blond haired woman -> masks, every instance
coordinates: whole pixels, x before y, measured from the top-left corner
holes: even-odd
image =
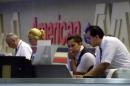
[[[29,31],[28,35],[28,39],[33,51],[34,54],[36,51],[37,40],[44,40],[45,38],[45,34],[44,30],[41,30],[37,28],[33,28]]]

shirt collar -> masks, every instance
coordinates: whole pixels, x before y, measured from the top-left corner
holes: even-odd
[[[99,46],[99,48],[102,48],[106,38],[106,36],[103,36],[101,43]]]
[[[85,46],[81,45],[80,50],[80,52],[76,55],[76,59],[78,59],[80,54],[84,47]]]
[[[18,49],[22,42],[22,41],[21,39],[18,43],[17,48]]]

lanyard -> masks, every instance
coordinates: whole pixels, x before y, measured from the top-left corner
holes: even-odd
[[[102,51],[101,47],[99,47],[100,51],[100,61],[101,63],[102,55]]]

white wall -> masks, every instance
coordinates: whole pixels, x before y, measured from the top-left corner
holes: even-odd
[[[50,22],[57,21],[58,14],[61,14],[62,16],[62,20],[65,21],[69,21],[69,20],[73,21],[78,20],[82,22],[82,28],[83,30],[86,26],[87,22],[93,23],[95,12],[95,7],[97,3],[111,3],[113,1],[125,1],[123,0],[97,0],[99,1],[91,0],[22,0],[24,1],[16,2],[7,3],[0,5],[0,13],[3,13],[4,17],[4,28],[6,32],[10,32],[11,30],[11,23],[10,23],[12,18],[13,12],[19,12],[20,21],[20,32],[22,39],[26,40],[27,42],[27,31],[31,28],[32,22],[33,17],[36,16],[38,17],[39,21],[44,22]]]
[[[19,29],[21,38],[25,41],[27,41],[27,35],[28,31],[32,26],[33,17],[37,16],[39,20],[37,21],[42,22],[56,22],[59,14],[61,14],[62,17],[61,18],[62,21],[80,21],[81,23],[82,33],[84,30],[86,26],[89,21],[92,25],[94,23],[94,19],[95,15],[96,4],[103,3],[110,4],[115,2],[130,1],[128,0],[21,0],[19,1],[12,2],[6,3],[0,3],[0,13],[2,13],[4,17],[3,16],[4,22],[4,26],[5,32],[10,32],[12,31],[11,27],[12,29],[11,23],[13,15],[14,12],[18,12],[19,16]]]

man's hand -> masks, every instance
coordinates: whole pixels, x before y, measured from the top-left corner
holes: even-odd
[[[75,59],[75,55],[74,55],[73,51],[69,51],[68,54],[69,59]]]

